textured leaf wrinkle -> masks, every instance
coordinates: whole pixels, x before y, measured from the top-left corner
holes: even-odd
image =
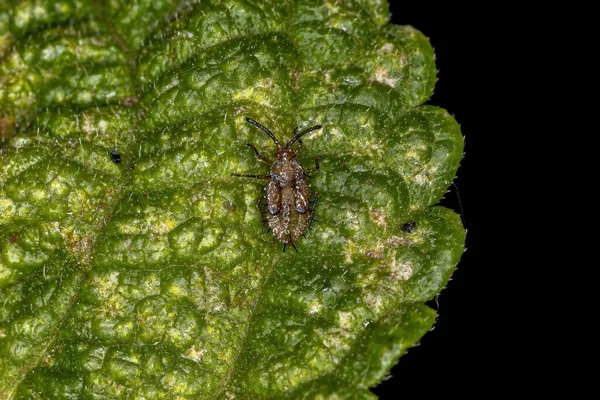
[[[318,197],[317,193],[311,193],[305,178],[319,169],[319,157],[315,159],[315,167],[307,171],[295,160],[302,147],[301,137],[315,130],[321,129],[323,125],[316,125],[297,133],[297,126],[294,130],[294,137],[283,147],[271,131],[251,118],[246,117],[246,121],[267,133],[277,146],[274,162],[262,155],[252,143],[245,143],[254,150],[258,159],[272,166],[269,175],[253,175],[232,173],[232,176],[241,177],[248,177],[269,180],[269,182],[265,187],[265,195],[257,200],[257,206],[261,215],[267,216],[262,222],[272,231],[274,239],[284,243],[283,252],[289,244],[297,251],[294,243],[300,239],[311,226]],[[296,141],[300,144],[295,150],[290,148]]]
[[[2,70],[23,78],[8,80],[10,91],[2,99],[0,118],[18,118],[0,157],[0,187],[0,270],[5,269],[0,306],[0,385],[0,399],[8,389],[10,398],[61,397],[84,398],[269,398],[372,397],[368,391],[433,324],[436,313],[423,304],[444,286],[462,252],[464,231],[457,216],[434,205],[445,192],[462,157],[462,135],[456,121],[443,110],[420,105],[430,97],[435,80],[433,50],[423,35],[412,28],[387,25],[386,2],[309,2],[257,2],[242,0],[193,3],[165,0],[149,2],[107,2],[102,8],[78,2],[9,2],[26,6],[0,15],[0,27],[18,27],[17,38],[30,38],[9,49]],[[309,236],[302,257],[269,256],[241,225],[248,219],[246,191],[235,190],[236,182],[217,177],[250,170],[233,166],[240,157],[235,127],[250,110],[290,121],[317,121],[328,128],[309,150],[327,158],[314,183],[328,207],[318,209],[323,224]],[[37,62],[43,54],[64,55],[60,62]],[[58,5],[77,4],[49,20]],[[182,14],[162,23],[178,3]],[[54,26],[67,41],[54,41]],[[40,71],[56,79],[36,81]],[[84,79],[88,70],[101,81]],[[19,57],[19,48],[35,56]],[[120,164],[114,161],[112,151],[119,152]],[[62,70],[74,76],[65,81]],[[264,213],[268,202],[260,198]]]

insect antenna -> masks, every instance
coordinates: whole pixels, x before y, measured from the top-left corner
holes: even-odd
[[[260,129],[267,133],[272,140],[274,141],[278,148],[279,150],[282,146],[281,145],[272,132],[262,125],[256,121],[251,118],[247,117],[246,116],[246,121],[256,126]]]
[[[301,132],[295,135],[287,144],[285,148],[289,149],[292,144],[294,143],[304,135],[311,132],[322,128],[322,125],[316,125]]]

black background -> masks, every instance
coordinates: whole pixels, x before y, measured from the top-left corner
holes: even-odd
[[[493,363],[502,361],[503,354],[494,354],[494,339],[488,334],[494,330],[492,316],[486,306],[486,300],[489,296],[489,283],[494,282],[493,270],[483,256],[482,246],[482,229],[486,220],[484,191],[478,177],[485,176],[484,165],[489,154],[485,150],[488,146],[491,115],[489,111],[490,96],[488,82],[493,79],[490,66],[490,51],[494,50],[493,36],[495,32],[492,9],[488,14],[449,2],[436,3],[391,1],[392,22],[401,25],[411,25],[426,35],[435,49],[438,78],[434,95],[427,103],[448,110],[458,121],[465,139],[465,155],[455,181],[440,204],[450,208],[461,214],[467,230],[466,250],[451,280],[436,301],[428,304],[438,311],[439,316],[433,330],[425,335],[418,346],[409,350],[390,373],[391,377],[371,390],[383,400],[405,398],[416,396],[427,398],[458,395],[484,395],[489,392],[488,380],[494,379]]]

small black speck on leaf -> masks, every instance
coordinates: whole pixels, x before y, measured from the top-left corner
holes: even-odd
[[[414,221],[410,221],[410,222],[403,224],[401,228],[404,231],[409,233],[413,231],[416,225],[416,222]]]
[[[114,163],[117,164],[121,162],[121,156],[118,152],[113,150],[112,152],[111,150],[111,158]]]

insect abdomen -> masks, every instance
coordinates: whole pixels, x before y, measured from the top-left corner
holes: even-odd
[[[290,185],[280,189],[281,197],[281,206],[278,214],[272,215],[267,212],[267,222],[275,238],[280,241],[289,245],[299,240],[302,235],[307,231],[310,225],[311,212],[308,208],[304,214],[297,211],[297,192],[294,186]],[[308,192],[306,196],[308,199]]]

